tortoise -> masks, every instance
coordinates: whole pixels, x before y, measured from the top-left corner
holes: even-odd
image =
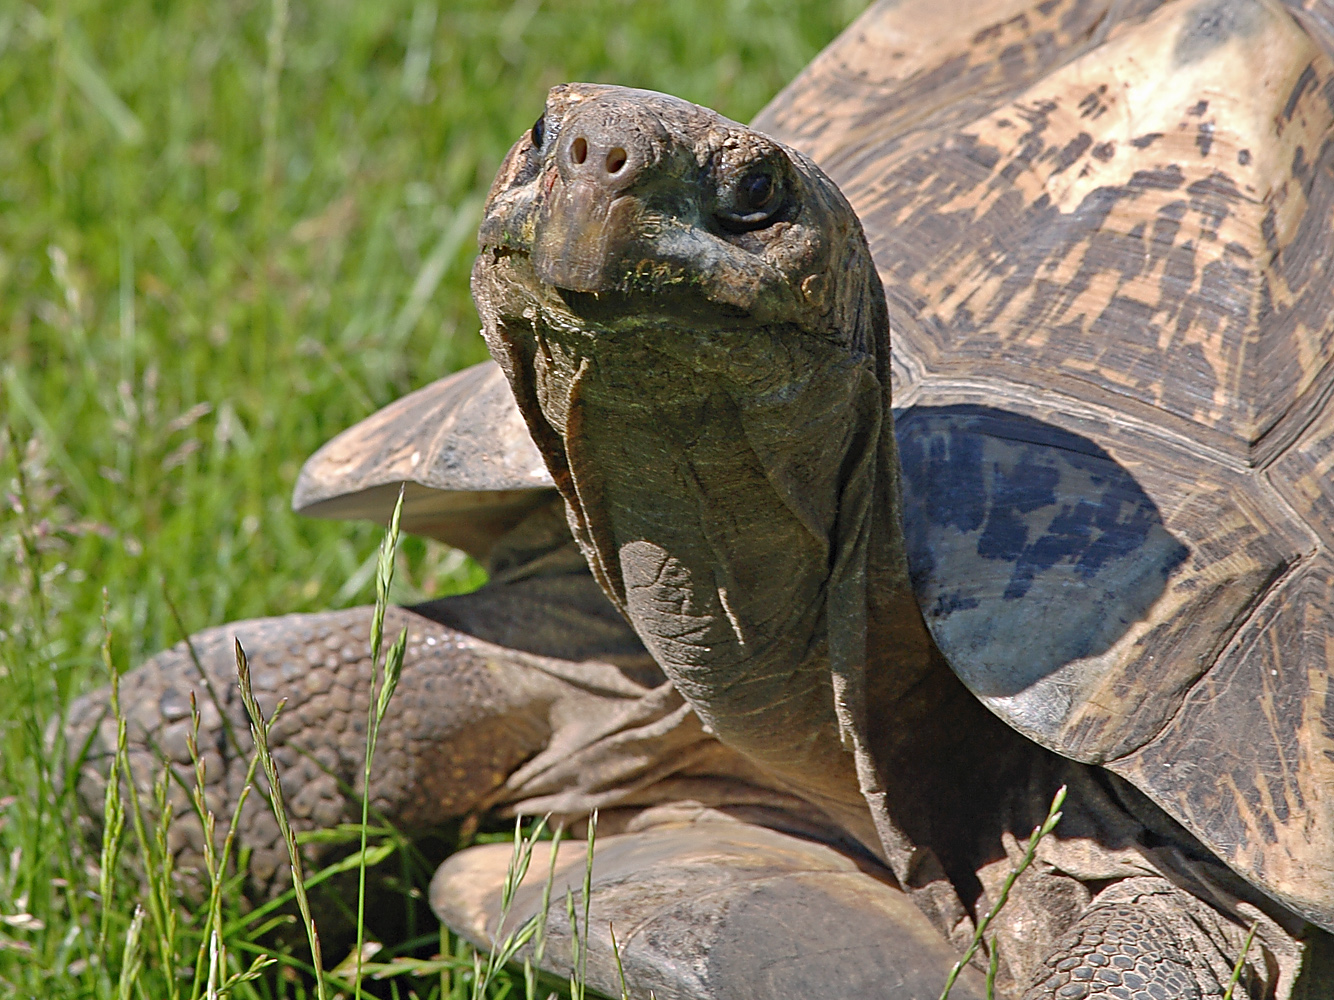
[[[397,402],[327,445],[303,469],[293,506],[319,516],[384,518],[399,483],[409,483],[403,524],[473,551],[492,573],[484,589],[394,613],[409,632],[409,658],[375,778],[377,808],[408,826],[486,810],[602,817],[593,874],[595,927],[617,921],[630,988],[663,997],[933,996],[1061,784],[1070,788],[1064,817],[990,928],[1003,996],[1222,998],[1235,966],[1238,997],[1317,997],[1334,991],[1334,499],[1334,227],[1334,11],[1322,0],[1284,6],[1256,0],[997,0],[967,7],[888,0],[870,8],[747,128],[672,97],[599,85],[561,85],[503,164],[485,207],[472,286],[494,364],[449,377]],[[335,823],[349,809],[336,780],[356,781],[367,609],[239,623],[195,638],[206,672],[227,673],[233,633],[252,653],[261,687],[299,702],[279,731],[300,822]],[[483,944],[494,929],[507,850],[480,847],[445,861],[431,903],[449,926]],[[133,674],[138,753],[176,749],[191,669],[180,647]],[[208,718],[218,802],[234,793],[240,764],[221,732],[233,699],[225,692]],[[257,893],[277,878],[276,831],[258,806],[246,814]],[[619,988],[608,942],[595,930],[588,976],[605,993]],[[583,859],[561,854],[557,883],[578,885]],[[520,919],[541,903],[535,884],[514,897]],[[72,726],[94,724],[98,695],[81,702]],[[982,994],[970,971],[953,995]]]

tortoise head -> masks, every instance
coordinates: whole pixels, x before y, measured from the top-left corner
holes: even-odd
[[[851,718],[834,710],[845,682],[857,686],[866,643],[868,551],[898,553],[893,572],[907,590],[899,536],[888,384],[888,327],[884,296],[857,217],[834,184],[808,158],[757,132],[687,102],[650,92],[574,83],[551,90],[543,116],[511,149],[489,194],[472,287],[490,350],[510,378],[520,408],[565,500],[572,528],[600,583],[707,725],[725,740],[786,775],[809,796],[815,783],[865,818],[850,755],[840,745]]]
[[[740,336],[757,324],[791,324],[794,333],[831,339],[856,352],[871,352],[870,338],[884,335],[883,296],[857,218],[834,184],[805,156],[709,110],[665,95],[617,87],[574,84],[552,88],[543,115],[510,151],[491,190],[478,238],[483,251],[475,278],[508,289],[516,305],[554,307],[605,330],[625,331],[665,322]],[[696,361],[725,361],[722,352],[707,350]],[[722,350],[740,345],[709,337]]]

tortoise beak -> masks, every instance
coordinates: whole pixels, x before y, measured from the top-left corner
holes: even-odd
[[[532,257],[535,272],[541,281],[559,288],[579,292],[599,292],[609,290],[616,282],[616,276],[609,272],[610,219],[614,193],[599,185],[582,179],[569,183],[557,182],[540,209]]]
[[[653,136],[663,128],[651,114],[634,106],[613,114],[600,102],[591,102],[567,120],[554,150],[554,170],[544,179],[545,196],[541,196],[531,260],[539,279],[558,288],[579,292],[602,292],[616,287],[624,277],[623,254],[635,242],[638,199],[630,193],[653,172],[658,157]]]

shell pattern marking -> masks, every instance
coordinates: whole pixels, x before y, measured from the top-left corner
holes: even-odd
[[[863,221],[889,300],[905,480],[910,560],[928,623],[956,673],[994,711],[1039,743],[1126,775],[1228,862],[1294,910],[1334,930],[1334,491],[1334,34],[1326,7],[1247,1],[980,0],[976,18],[951,27],[923,0],[877,4],[762,113],[756,125],[812,154],[844,190]],[[1117,509],[1074,450],[1032,432],[1040,424],[1077,436],[1106,457],[1108,480],[1131,483]],[[1004,433],[958,416],[961,407],[985,407],[1012,422]],[[1091,507],[1128,547],[1093,566],[1103,532]],[[976,509],[948,498],[956,476],[977,476]]]
[[[1093,442],[1039,421],[977,406],[917,407],[900,415],[896,422],[903,471],[905,534],[915,591],[947,659],[969,665],[968,686],[984,700],[1014,698],[1069,664],[1103,654],[1148,614],[1189,551],[1164,528],[1161,513],[1133,477]],[[1081,693],[1077,667],[1041,687],[1044,697],[1018,699],[1043,716],[1028,727],[1040,731],[1059,725]],[[1095,595],[1075,606],[1063,598],[1075,586]],[[995,608],[1014,602],[1014,613],[998,614]]]
[[[1189,22],[1176,32],[1138,32],[1078,60],[1011,103],[896,167],[893,191],[869,188],[863,196],[876,203],[867,225],[883,239],[889,297],[920,320],[897,327],[942,370],[1003,358],[1013,365],[1058,373],[1165,411],[1207,432],[1210,443],[1249,463],[1261,459],[1291,436],[1265,437],[1295,408],[1298,427],[1334,372],[1316,362],[1331,355],[1334,304],[1327,270],[1334,261],[1334,138],[1334,73],[1312,48],[1279,80],[1271,63],[1251,66],[1249,53],[1286,40],[1267,37],[1297,30],[1258,7],[1230,6],[1232,35],[1214,43],[1224,51],[1210,59]],[[1259,107],[1277,112],[1258,122],[1253,95],[1224,85],[1227,78],[1257,79],[1273,98]],[[1170,73],[1152,67],[1160,60],[1178,63]],[[912,245],[888,245],[907,236]]]
[[[1007,369],[1025,383],[1036,369],[1084,398],[1091,387],[1192,439],[1202,439],[1242,463],[1264,462],[1309,420],[1334,377],[1326,360],[1334,347],[1334,286],[1328,271],[1334,264],[1334,68],[1290,18],[1259,3],[1212,1],[1194,5],[1166,4],[1143,25],[1114,25],[1106,43],[1067,63],[971,122],[904,135],[867,126],[825,164],[863,217],[889,296],[899,354],[935,373]],[[954,106],[977,111],[973,95]],[[1254,79],[1258,94],[1233,82]]]

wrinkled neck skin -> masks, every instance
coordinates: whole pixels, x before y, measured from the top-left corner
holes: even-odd
[[[661,317],[598,323],[610,303],[551,290],[513,315],[487,324],[487,340],[506,369],[566,501],[572,529],[601,584],[708,728],[823,809],[874,854],[884,855],[850,748],[841,737],[830,660],[832,570],[838,567],[844,603],[865,601],[865,569],[857,565],[856,535],[865,531],[885,397],[870,357],[856,358],[828,343],[792,337],[791,331],[747,324],[732,329],[672,327]],[[835,644],[865,627],[836,612]],[[843,656],[865,655],[860,645]],[[754,375],[738,381],[738,369]]]

